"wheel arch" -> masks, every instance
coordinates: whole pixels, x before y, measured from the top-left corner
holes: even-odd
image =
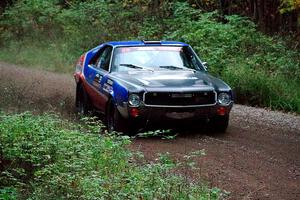
[[[79,96],[80,88],[82,84],[82,80],[80,78],[79,80],[76,84],[75,99],[75,106],[79,105],[78,104]]]
[[[112,105],[111,106],[112,103],[115,104],[115,101],[113,95],[110,93],[109,93],[107,101],[105,107],[105,115],[106,115],[108,111]]]
[[[90,109],[93,109],[94,107],[91,100],[90,96],[85,87],[86,87],[84,83],[84,80],[80,79],[79,80],[76,84],[76,88],[75,101],[75,105],[77,105],[79,99],[77,98],[80,98],[80,90],[82,89],[85,96],[86,96],[88,104],[89,104]]]

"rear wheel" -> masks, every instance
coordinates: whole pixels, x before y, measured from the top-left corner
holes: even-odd
[[[226,116],[217,116],[211,119],[209,123],[210,127],[213,132],[221,133],[225,133],[227,129],[229,122],[229,115],[224,115]]]
[[[76,113],[80,115],[89,115],[87,114],[91,113],[92,109],[91,109],[92,107],[89,100],[88,96],[82,84],[80,84],[77,86],[76,95],[76,100],[75,104],[76,108]]]
[[[115,131],[124,133],[128,133],[129,131],[128,124],[126,123],[126,119],[123,118],[119,112],[116,106],[112,101],[110,101],[108,107],[106,114],[106,116],[107,128],[109,132]]]

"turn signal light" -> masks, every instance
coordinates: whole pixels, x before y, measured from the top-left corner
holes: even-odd
[[[129,111],[131,116],[134,117],[138,117],[139,115],[139,110],[136,108],[130,108],[130,110]]]
[[[225,107],[219,107],[217,110],[217,114],[222,116],[226,115],[227,111]]]

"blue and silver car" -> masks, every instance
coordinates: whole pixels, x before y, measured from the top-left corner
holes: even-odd
[[[229,114],[233,104],[233,96],[231,88],[221,80],[213,76],[208,73],[206,63],[201,61],[191,47],[187,44],[181,42],[167,41],[121,41],[117,42],[108,42],[100,45],[82,55],[77,62],[74,76],[76,81],[76,107],[78,112],[82,114],[86,114],[94,110],[104,113],[107,124],[109,130],[129,133],[144,127],[150,122],[158,122],[194,120],[194,121],[205,119],[213,129],[219,132],[225,132],[227,128],[229,119]]]

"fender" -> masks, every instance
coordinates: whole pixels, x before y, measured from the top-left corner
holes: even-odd
[[[108,103],[111,98],[114,104],[117,108],[121,115],[125,118],[129,117],[128,116],[127,102],[128,96],[128,90],[117,81],[112,81],[112,80],[108,78],[102,89],[106,92],[107,96],[106,109],[108,108],[107,102]],[[118,91],[116,92],[113,91]]]

